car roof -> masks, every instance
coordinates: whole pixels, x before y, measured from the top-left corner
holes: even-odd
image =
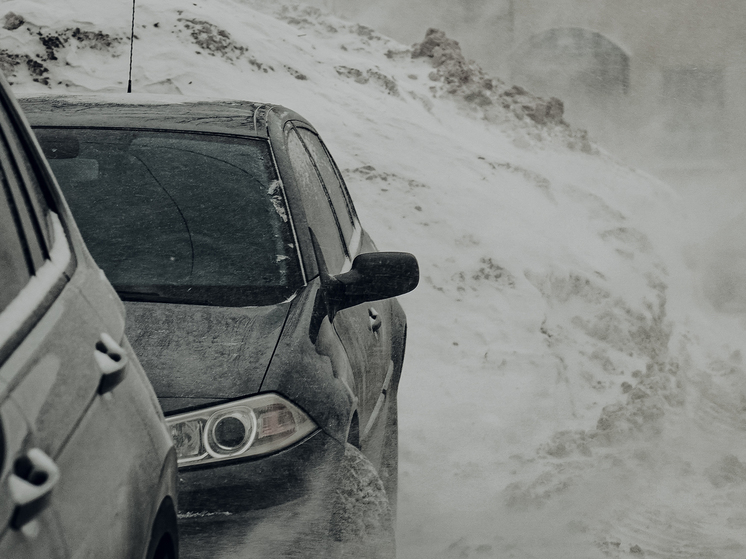
[[[92,95],[44,95],[23,98],[19,100],[32,126],[82,126],[116,128],[160,129],[196,132],[210,132],[267,138],[267,114],[274,109],[286,119],[305,120],[300,116],[279,105],[248,101],[186,97],[171,95],[117,94],[96,94]]]

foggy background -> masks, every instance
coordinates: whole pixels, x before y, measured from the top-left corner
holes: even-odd
[[[370,226],[379,246],[418,254],[423,284],[403,301],[409,320],[406,373],[400,393],[399,556],[413,559],[509,557],[641,557],[742,559],[746,554],[746,364],[746,315],[717,315],[696,295],[701,292],[720,310],[746,312],[746,233],[741,161],[743,119],[743,9],[738,5],[658,0],[654,11],[638,0],[568,2],[374,3],[312,0],[319,6],[392,35],[407,46],[423,40],[427,27],[439,27],[461,43],[467,56],[504,81],[564,99],[569,123],[589,128],[594,139],[630,163],[630,168],[568,142],[569,127],[550,128],[506,112],[506,122],[492,123],[447,92],[445,82],[430,81],[431,63],[386,53],[401,47],[338,20],[272,0],[163,1],[139,7],[133,84],[138,91],[274,100],[313,117],[348,179],[362,222]],[[31,23],[6,34],[3,44],[19,92],[125,90],[127,62],[128,5],[72,0],[62,3],[12,0],[3,5]],[[690,205],[685,218],[676,192],[634,168],[639,166],[667,179]],[[69,40],[78,24],[90,43]],[[241,5],[267,5],[266,14]],[[30,73],[43,60],[46,74]],[[703,278],[698,292],[693,277]]]
[[[588,130],[593,140],[631,165],[646,170],[675,187],[690,208],[692,243],[690,262],[701,269],[704,293],[718,309],[746,311],[746,295],[738,284],[746,277],[746,239],[746,184],[746,33],[746,2],[739,0],[661,0],[654,2],[640,0],[306,0],[310,3],[344,18],[367,25],[407,45],[422,41],[428,27],[441,29],[460,43],[464,54],[510,86],[516,84],[544,97],[556,96],[564,102],[566,120],[571,124]]]

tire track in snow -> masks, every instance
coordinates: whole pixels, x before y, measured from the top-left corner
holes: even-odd
[[[598,546],[610,557],[639,557],[669,559],[716,559],[743,558],[744,547],[736,541],[715,537],[709,534],[717,533],[718,529],[696,518],[688,518],[685,513],[673,509],[651,508],[640,510],[632,508],[619,515],[618,522],[607,539]]]
[[[705,432],[721,438],[746,438],[746,411],[743,404],[734,402],[724,394],[716,394],[710,390],[704,389],[699,392],[697,400],[692,407],[693,420],[696,425]]]

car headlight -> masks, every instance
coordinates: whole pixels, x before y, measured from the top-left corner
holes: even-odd
[[[287,447],[302,439],[317,429],[317,425],[299,408],[278,395],[269,393],[223,404],[202,410],[166,417],[176,449],[179,466],[192,465],[269,454]]]

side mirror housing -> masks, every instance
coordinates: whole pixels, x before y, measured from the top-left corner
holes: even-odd
[[[419,268],[417,260],[412,254],[400,252],[377,252],[360,254],[354,260],[350,271],[333,277],[342,287],[333,290],[332,299],[338,311],[365,302],[379,300],[398,296],[412,291],[419,284]]]
[[[365,302],[391,298],[411,291],[419,284],[419,267],[416,259],[412,254],[399,252],[377,252],[358,255],[353,262],[351,271],[334,276],[321,272],[322,287],[320,295],[325,304],[325,313],[332,322],[336,312]]]
[[[310,340],[315,344],[320,324],[326,315],[332,323],[338,311],[366,302],[394,297],[411,291],[419,284],[419,268],[417,260],[412,254],[399,252],[377,252],[360,254],[354,260],[350,271],[332,277],[322,269],[320,273],[321,289],[317,292],[313,316],[309,331]]]

